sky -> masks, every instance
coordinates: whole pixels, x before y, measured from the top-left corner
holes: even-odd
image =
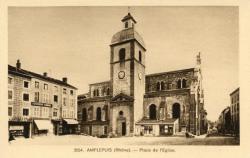
[[[112,35],[121,30],[123,26],[121,20],[128,12],[128,7],[10,7],[8,13],[8,61],[10,65],[15,65],[17,59],[20,59],[23,69],[29,70],[38,73],[48,72],[48,76],[59,79],[63,77],[68,77],[68,82],[78,88],[78,94],[84,93],[88,92],[88,85],[97,82],[106,81],[110,79],[110,67],[109,63],[110,59],[110,46]],[[218,119],[220,113],[225,107],[230,105],[230,99],[229,94],[239,86],[239,57],[238,42],[239,38],[238,23],[238,7],[130,7],[130,11],[133,17],[137,20],[136,29],[144,39],[146,46],[146,74],[170,71],[195,67],[196,55],[201,52],[204,95],[205,103],[205,107],[208,113],[208,119],[214,121]]]

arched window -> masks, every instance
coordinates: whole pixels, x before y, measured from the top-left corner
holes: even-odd
[[[110,88],[107,88],[107,95],[110,95]]]
[[[180,89],[181,87],[181,82],[180,78],[177,82],[177,88]]]
[[[156,86],[158,92],[159,90],[160,92],[160,82],[157,82],[157,88]]]
[[[96,89],[96,96],[99,96],[99,89]]]
[[[156,119],[156,105],[152,104],[151,106],[150,104],[149,111],[149,118],[152,119]]]
[[[120,61],[124,61],[125,59],[125,48],[121,48],[119,52],[119,59]]]
[[[165,85],[163,81],[161,83],[161,90],[165,90]]]
[[[82,111],[82,121],[87,121],[87,112],[86,108],[83,108]]]
[[[123,111],[120,111],[119,114],[119,116],[123,116],[124,112],[123,114]]]
[[[186,88],[186,79],[183,79],[182,82],[182,88]]]
[[[101,109],[99,106],[96,111],[96,120],[101,121],[101,112],[102,114]]]
[[[93,95],[96,96],[96,90],[94,90]]]
[[[128,22],[125,22],[125,28],[128,28]]]
[[[172,117],[175,118],[180,118],[180,104],[176,103],[174,105],[173,103],[172,110]]]
[[[139,53],[139,62],[142,62],[142,55],[140,50]]]

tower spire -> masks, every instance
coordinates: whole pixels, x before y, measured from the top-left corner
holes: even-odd
[[[130,13],[130,7],[128,7],[128,14],[121,20],[124,24],[124,28],[126,29],[127,28],[133,28],[134,26],[135,23],[136,25],[136,21]]]
[[[130,6],[128,6],[128,13],[130,13]]]
[[[196,62],[198,66],[199,65],[201,64],[201,55],[200,57],[201,53],[199,52],[196,58]]]

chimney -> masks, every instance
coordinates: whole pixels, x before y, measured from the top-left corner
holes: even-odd
[[[67,77],[63,77],[62,80],[64,83],[67,83]]]
[[[45,77],[49,76],[48,75],[47,72],[44,72],[43,75]]]
[[[19,69],[21,69],[21,64],[19,59],[18,59],[16,64],[16,68]]]

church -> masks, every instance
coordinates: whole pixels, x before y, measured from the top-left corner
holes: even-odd
[[[129,12],[122,20],[123,26],[122,30],[113,35],[110,46],[110,80],[97,83],[89,84],[89,93],[78,95],[78,101],[77,114],[81,129],[81,133],[98,137],[107,136],[158,136],[181,135],[187,131],[195,135],[206,133],[206,111],[204,108],[204,99],[202,83],[201,64],[200,52],[196,57],[196,63],[194,67],[186,69],[152,74],[145,74],[145,69],[146,47],[143,39],[135,29],[136,21]]]

